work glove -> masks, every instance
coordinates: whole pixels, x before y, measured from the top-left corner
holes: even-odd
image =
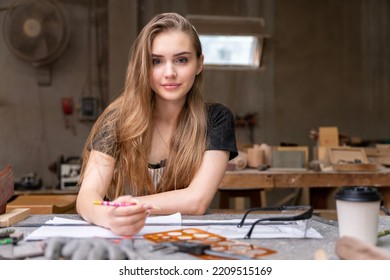
[[[132,246],[134,241],[125,239],[118,243],[114,243],[113,241],[101,238],[77,238],[53,237],[45,241],[45,258],[55,260],[61,259],[80,260],[119,260],[136,259],[137,255]]]

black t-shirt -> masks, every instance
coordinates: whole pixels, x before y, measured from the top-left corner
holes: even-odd
[[[207,145],[206,150],[221,150],[229,152],[229,161],[238,155],[235,136],[234,115],[228,108],[221,104],[217,103],[208,103],[206,106],[208,127],[207,128],[208,135],[207,136]],[[111,156],[115,157],[117,145],[116,147],[115,121],[111,117],[114,115],[110,112],[105,118],[93,140],[93,149],[107,154]]]
[[[236,144],[235,134],[234,115],[228,108],[221,104],[217,103],[211,103],[206,106],[207,111],[208,129],[208,143],[207,150],[222,150],[230,152],[229,159],[230,160],[234,158],[238,155]]]

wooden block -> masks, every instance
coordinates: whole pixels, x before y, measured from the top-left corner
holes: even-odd
[[[390,150],[390,144],[376,144],[375,147],[379,149],[385,149]]]
[[[0,215],[0,227],[8,227],[14,224],[23,220],[31,215],[31,212],[29,208],[16,208],[18,209],[13,209],[10,211],[4,214]]]
[[[8,200],[13,196],[14,192],[14,175],[13,170],[11,165],[8,165],[4,170],[0,171],[0,214],[1,214],[5,213],[6,205]]]
[[[317,147],[313,147],[313,158],[314,160],[318,160],[325,163],[329,163],[330,161],[328,151],[329,148],[327,147],[319,146],[315,146]]]
[[[32,214],[54,214],[75,213],[75,208],[77,195],[22,195],[7,204],[7,211],[18,208],[30,208]]]
[[[386,166],[390,166],[390,148],[387,148],[382,146],[380,147],[371,147],[365,148],[365,150],[367,157],[369,160],[369,161]]]
[[[339,135],[338,128],[336,127],[320,127],[319,130],[318,146],[334,147],[339,146]]]

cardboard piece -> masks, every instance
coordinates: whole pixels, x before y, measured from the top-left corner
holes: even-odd
[[[322,146],[329,147],[334,147],[339,146],[339,132],[337,127],[319,127],[319,133],[318,142],[318,146],[324,147]]]

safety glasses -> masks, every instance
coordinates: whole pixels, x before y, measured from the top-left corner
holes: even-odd
[[[246,211],[237,227],[241,228],[244,224],[247,217],[250,213],[261,211],[263,215],[264,214],[268,214],[267,217],[256,220],[251,226],[248,232],[244,238],[249,240],[256,225],[261,224],[265,225],[280,224],[285,225],[296,226],[300,228],[303,232],[303,237],[306,237],[306,233],[313,213],[313,206],[281,206],[279,207],[261,207],[251,208]]]

